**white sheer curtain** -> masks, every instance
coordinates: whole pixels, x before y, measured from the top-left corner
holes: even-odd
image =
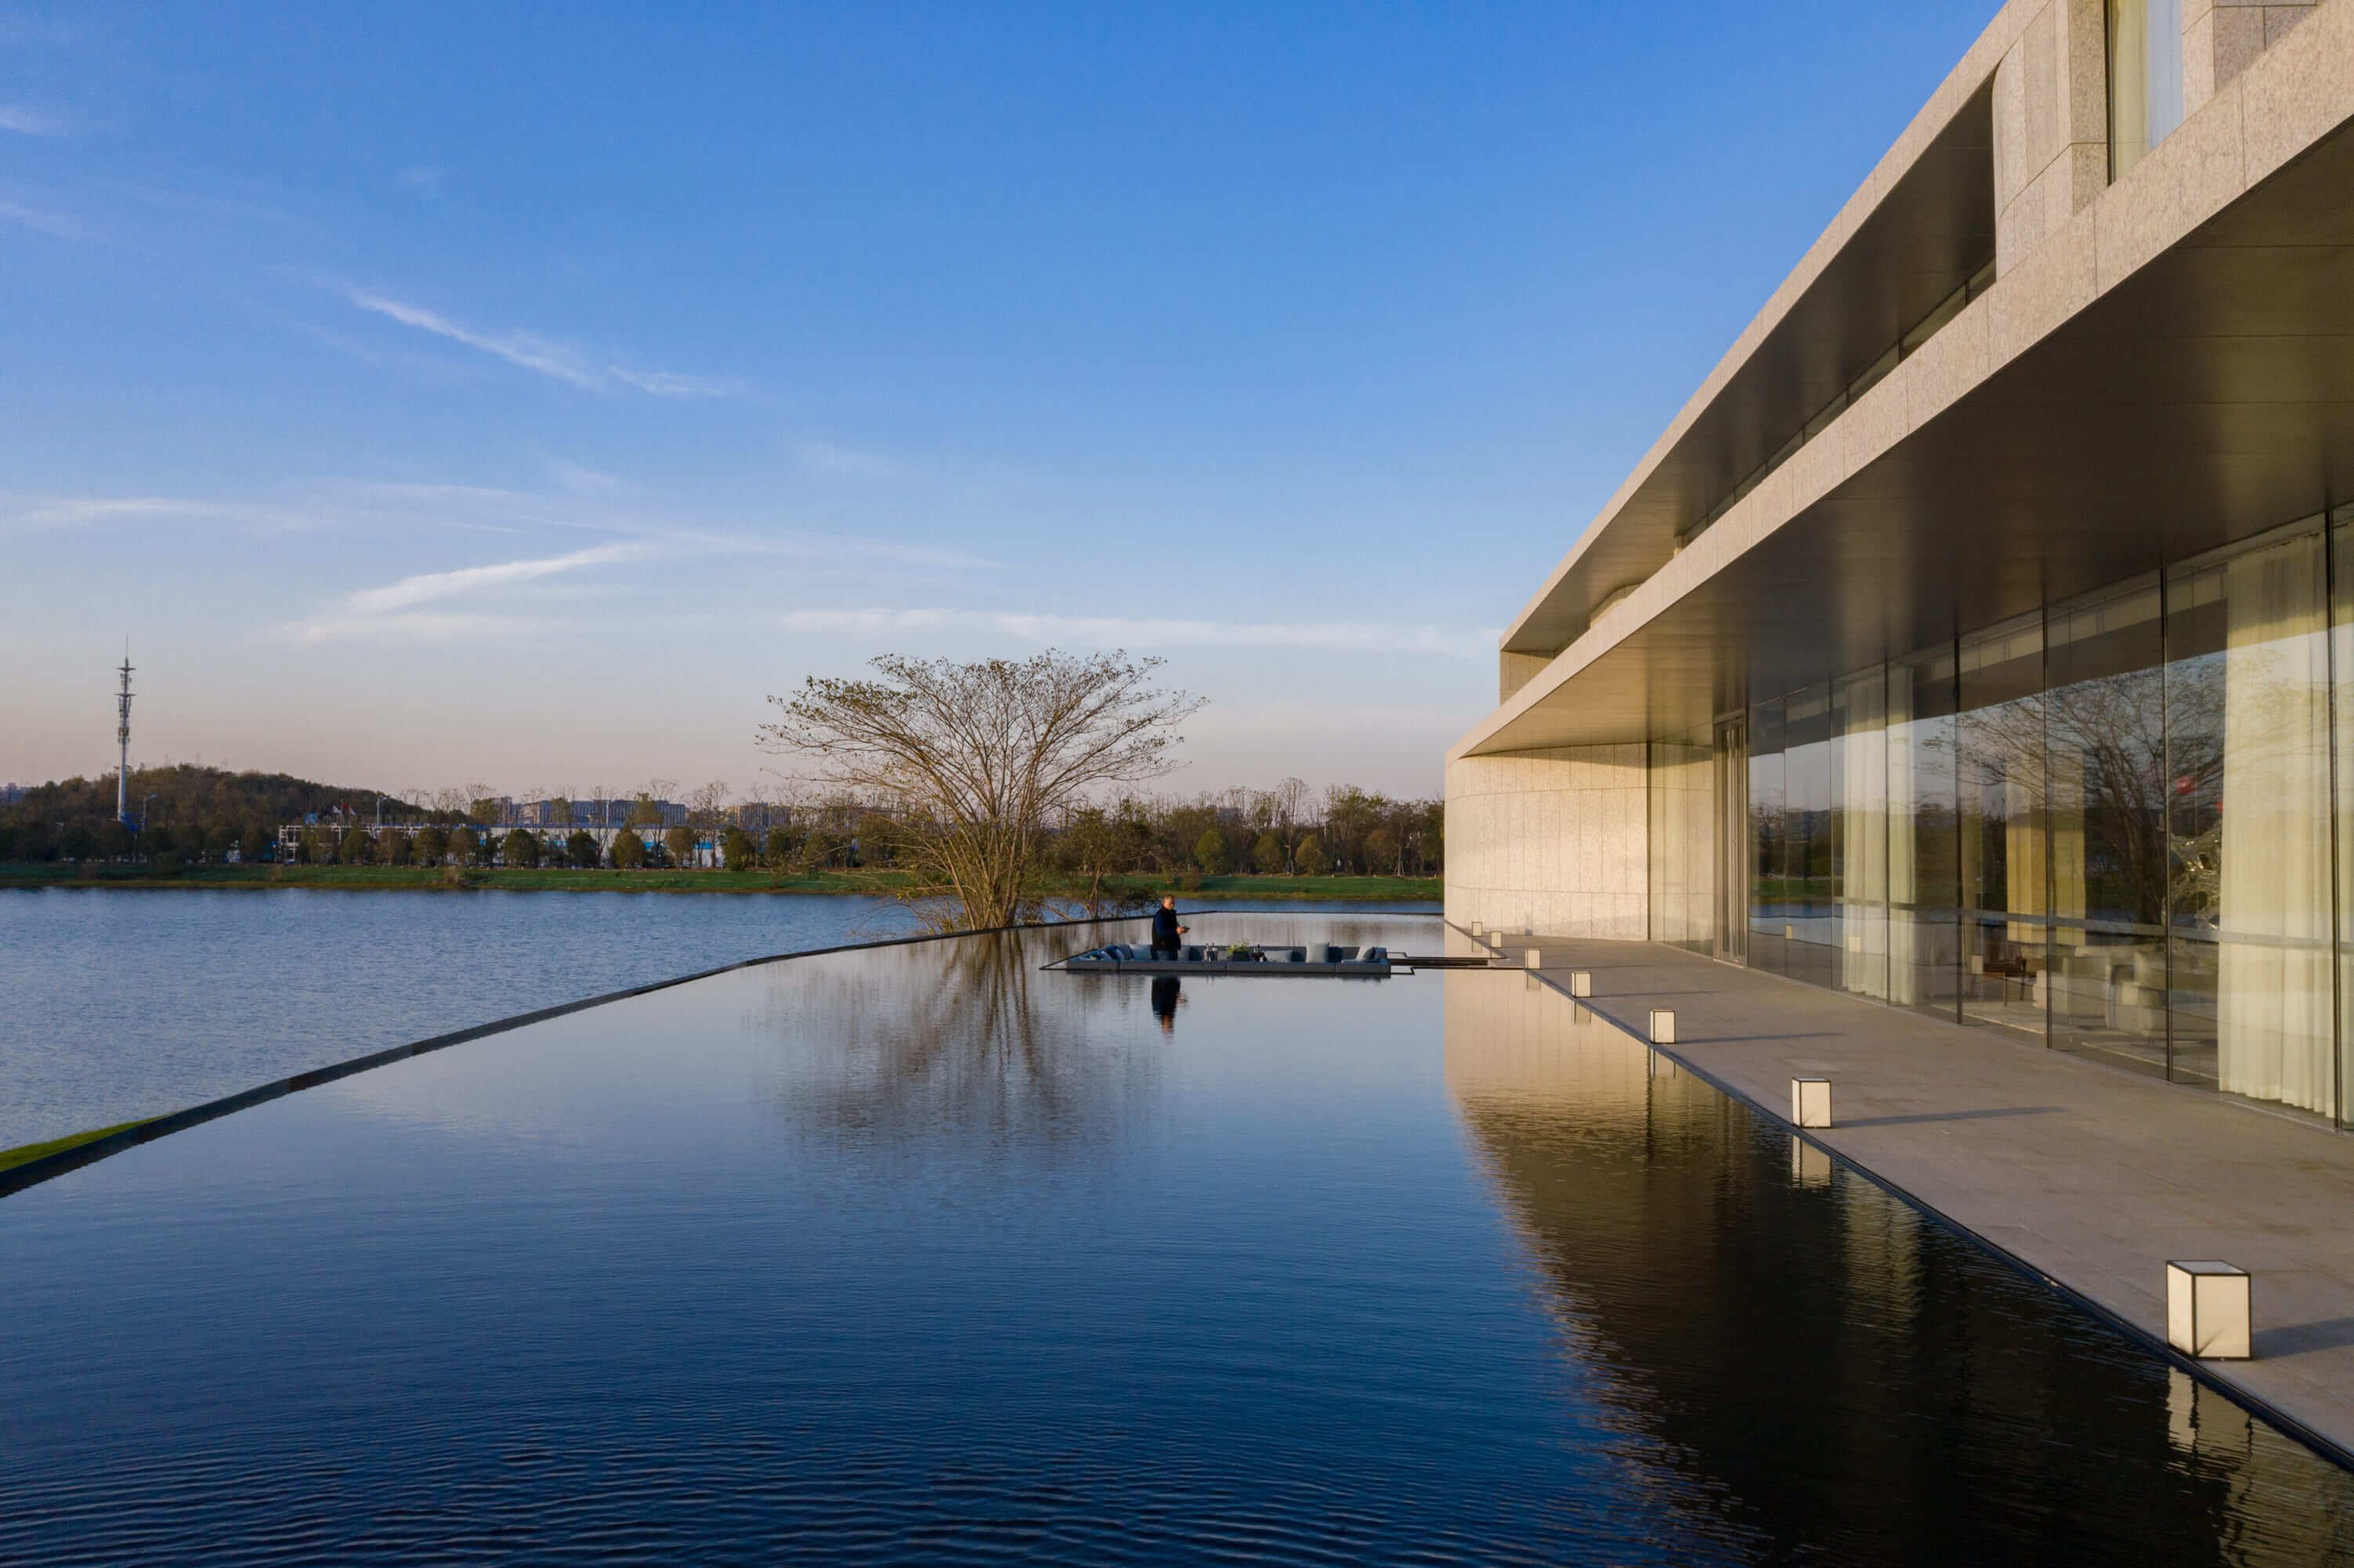
[[[2329,916],[2328,690],[2322,539],[2317,532],[2243,555],[2223,567],[2226,610],[2219,940],[2219,1085],[2225,1091],[2327,1113],[2333,1111]]]
[[[1914,725],[1913,668],[1894,663],[1888,669],[1884,712],[1887,845],[1884,876],[1888,904],[1888,1000],[1903,1006],[1921,1001],[1918,963],[1924,948],[1915,909],[1919,895],[1916,867],[1920,779]]]
[[[2184,116],[2183,0],[2147,0],[2147,144],[2153,148],[2179,125]]]
[[[1834,706],[1840,730],[1834,738],[1840,811],[1841,967],[1844,990],[1882,999],[1888,995],[1887,912],[1889,854],[1887,687],[1885,671],[1871,671],[1840,683]]]
[[[2184,114],[2183,0],[2108,0],[2110,111],[2113,178],[2122,178],[2151,149],[2179,125]]]

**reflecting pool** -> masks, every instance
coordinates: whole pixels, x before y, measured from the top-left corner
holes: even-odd
[[[1673,1563],[2317,1563],[2346,1550],[2354,1488],[2342,1473],[1858,1179],[1794,1156],[1787,1139],[1555,993],[1514,972],[1429,972],[1384,980],[1043,975],[1076,938],[1045,931],[797,959],[564,1017],[269,1102],[0,1200],[0,1559],[69,1563],[513,1560]],[[1225,940],[1331,939],[1433,951],[1432,921],[1216,914],[1190,923]]]

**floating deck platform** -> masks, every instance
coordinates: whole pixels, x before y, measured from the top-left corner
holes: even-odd
[[[1113,944],[1062,959],[1045,968],[1073,972],[1163,975],[1234,975],[1365,978],[1387,978],[1396,966],[1386,948],[1332,948],[1321,944],[1310,948],[1250,948],[1238,954],[1231,948],[1194,946],[1180,948],[1180,957],[1154,957],[1144,945]],[[1321,953],[1343,954],[1347,957],[1324,958]]]

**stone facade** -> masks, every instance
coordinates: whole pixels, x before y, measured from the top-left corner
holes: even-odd
[[[2105,0],[2046,0],[2003,57],[1995,73],[1994,172],[1998,225],[1998,274],[2006,273],[2019,259],[2040,245],[2107,187],[2109,173]]]
[[[1459,925],[1478,921],[1497,928],[1638,941],[1648,936],[1647,749],[1638,744],[1556,749],[1451,759],[1447,768],[1446,913]]]

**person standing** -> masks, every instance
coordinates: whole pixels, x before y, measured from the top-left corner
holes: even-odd
[[[1150,947],[1154,959],[1177,959],[1181,949],[1180,938],[1190,928],[1179,923],[1173,895],[1165,896],[1153,915]]]

